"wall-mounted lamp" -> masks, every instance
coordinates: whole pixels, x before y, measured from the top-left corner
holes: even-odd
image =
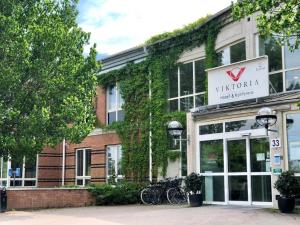
[[[169,134],[173,137],[173,139],[175,142],[176,144],[176,141],[187,141],[187,144],[189,144],[189,136],[188,134],[187,139],[182,139],[181,136],[184,129],[183,128],[182,124],[178,121],[172,121],[168,122],[167,126],[167,130]]]
[[[258,115],[256,117],[256,122],[261,126],[265,127],[267,131],[278,132],[275,130],[270,130],[269,127],[275,125],[277,121],[277,116],[273,114],[273,110],[267,107],[263,107],[258,111]]]

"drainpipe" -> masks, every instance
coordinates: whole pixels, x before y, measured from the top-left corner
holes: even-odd
[[[62,180],[61,185],[64,186],[65,178],[65,158],[66,142],[64,137],[63,141],[62,154]]]
[[[149,139],[149,181],[152,182],[152,113],[150,108],[149,120],[150,118],[150,122]],[[151,101],[152,96],[151,85],[152,81],[151,80],[151,71],[149,74],[149,100]]]

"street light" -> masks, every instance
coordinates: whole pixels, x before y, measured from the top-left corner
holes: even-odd
[[[171,121],[169,122],[168,122],[167,126],[167,130],[169,134],[173,137],[173,139],[175,142],[175,144],[177,140],[182,141],[187,141],[188,145],[189,143],[189,136],[187,136],[187,139],[182,139],[181,136],[184,129],[183,128],[182,124],[178,121]]]
[[[256,117],[256,122],[261,126],[265,127],[267,131],[273,131],[275,130],[270,130],[268,129],[269,127],[274,125],[277,121],[277,116],[273,114],[272,109],[271,109],[267,107],[263,107],[258,111],[258,115]]]

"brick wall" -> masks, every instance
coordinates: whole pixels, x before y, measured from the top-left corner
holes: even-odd
[[[76,149],[87,148],[91,149],[91,183],[102,183],[106,182],[106,145],[116,145],[121,143],[116,133],[109,132],[105,132],[86,137],[81,143],[77,144],[67,143],[66,147],[65,164],[65,185],[74,185],[76,177]],[[61,186],[62,168],[62,143],[55,148],[44,148],[42,152],[39,156],[38,183],[38,187],[54,187]],[[95,100],[96,116],[101,124],[106,124],[106,90],[98,86],[97,91],[97,96]]]
[[[61,182],[62,166],[62,143],[54,148],[45,147],[43,150],[39,155],[38,164],[38,187],[55,187],[60,186]]]
[[[27,209],[50,208],[75,207],[80,207],[94,205],[95,201],[91,194],[88,190],[84,189],[58,189],[60,188],[53,189],[49,189],[38,188],[34,189],[25,189],[7,190],[8,202],[8,210],[15,209]]]

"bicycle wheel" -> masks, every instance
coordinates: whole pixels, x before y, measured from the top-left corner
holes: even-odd
[[[147,205],[152,204],[151,196],[152,194],[151,195],[151,190],[150,188],[146,188],[142,190],[140,196],[142,203]]]
[[[169,190],[168,188],[167,195],[167,199],[170,204],[183,204],[187,202],[187,199],[185,194],[181,189],[175,188],[170,188]]]

